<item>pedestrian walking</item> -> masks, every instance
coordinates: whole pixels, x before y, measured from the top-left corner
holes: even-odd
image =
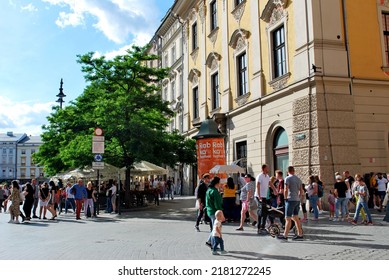
[[[75,196],[76,208],[76,220],[80,220],[81,219],[80,214],[81,216],[81,211],[82,205],[87,196],[86,187],[85,189],[84,183],[82,179],[78,179],[78,183],[73,185],[71,189],[71,191],[74,195]]]
[[[317,221],[319,216],[319,211],[317,203],[318,199],[318,185],[316,181],[314,176],[310,176],[308,179],[308,184],[306,187],[307,195],[308,193],[309,203],[310,207],[312,207],[314,215],[314,218],[311,220]]]
[[[10,201],[13,203],[12,204],[9,208],[10,218],[9,223],[12,223],[19,224],[18,216],[20,215],[20,205],[22,202],[20,194],[20,188],[19,183],[15,180],[10,184],[12,185],[11,189],[11,193],[7,199],[6,202]]]
[[[355,179],[356,182],[355,193],[358,197],[358,200],[354,217],[351,223],[354,225],[357,225],[359,214],[362,208],[363,208],[366,213],[367,217],[367,223],[368,225],[372,225],[372,219],[368,206],[369,196],[369,192],[367,187],[365,183],[364,183],[360,174],[356,174]]]
[[[22,212],[20,215],[22,217],[22,221],[30,221],[31,219],[31,213],[34,202],[34,190],[31,184],[32,183],[27,183],[25,186],[23,193],[23,194],[25,198],[23,206],[23,208],[24,216]]]
[[[276,237],[279,239],[284,240],[288,240],[288,235],[292,225],[292,220],[293,220],[297,229],[297,235],[293,236],[293,240],[303,240],[303,233],[301,223],[298,215],[300,206],[300,196],[305,195],[302,187],[302,183],[299,177],[295,176],[295,170],[293,166],[288,166],[288,175],[285,180],[284,196],[285,198],[285,217],[286,221],[284,234]]]
[[[33,214],[32,218],[37,219],[38,217],[36,213],[37,209],[39,209],[39,194],[40,188],[39,183],[38,185],[36,178],[32,179],[31,184],[33,188],[34,194],[33,196],[34,198],[32,213]]]
[[[202,179],[201,179],[197,188],[196,203],[197,212],[197,216],[195,225],[195,229],[199,232],[200,232],[199,224],[204,215],[206,202],[206,194],[208,186],[210,182],[210,173],[206,173],[202,175]]]
[[[86,219],[88,216],[88,209],[90,212],[91,217],[92,215],[95,216],[94,213],[94,203],[96,200],[95,196],[94,195],[93,185],[91,181],[90,180],[87,184],[86,193],[87,191],[87,196],[84,202],[84,215]]]
[[[240,190],[240,199],[242,208],[241,211],[240,225],[239,226],[236,230],[241,231],[243,231],[243,228],[246,216],[246,213],[249,212],[249,216],[254,220],[252,224],[254,227],[257,223],[257,217],[254,210],[250,207],[251,205],[256,204],[254,197],[255,187],[255,178],[250,175],[251,174],[246,174],[244,178],[244,179],[246,183]]]
[[[260,234],[267,234],[267,232],[265,228],[268,214],[267,203],[267,198],[269,186],[270,178],[268,174],[269,172],[269,168],[267,164],[263,164],[265,165],[262,165],[262,171],[256,178],[256,187],[254,196],[255,196],[258,206],[257,214],[258,220],[257,233]]]
[[[225,220],[225,218],[222,211],[220,210],[219,210],[215,212],[215,219],[213,227],[211,240],[212,246],[212,254],[214,255],[218,255],[217,250],[217,249],[220,244],[220,254],[224,255],[224,254],[228,253],[224,250],[224,241],[222,235],[222,224]]]
[[[211,227],[213,228],[215,220],[215,215],[216,211],[221,210],[222,212],[223,208],[223,206],[222,208],[223,202],[222,197],[218,190],[220,187],[220,178],[216,176],[211,180],[211,181],[207,191],[206,194],[206,210],[209,217],[211,221]],[[212,231],[206,242],[206,246],[212,247],[211,241],[212,235]]]

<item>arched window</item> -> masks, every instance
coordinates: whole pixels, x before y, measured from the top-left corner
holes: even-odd
[[[276,132],[274,137],[273,148],[274,166],[274,170],[279,170],[283,171],[284,175],[286,176],[287,167],[289,166],[289,152],[288,137],[286,132],[284,128],[279,128]]]

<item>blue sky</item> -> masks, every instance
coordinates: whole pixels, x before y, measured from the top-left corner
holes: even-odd
[[[41,125],[47,123],[46,118],[50,113],[59,92],[60,78],[64,80],[65,105],[82,93],[85,87],[85,83],[80,65],[76,61],[76,55],[92,51],[107,57],[112,57],[126,49],[133,43],[140,45],[147,43],[158,27],[161,20],[175,0],[18,0],[0,0],[0,134],[10,131],[32,135],[37,135],[41,133]]]

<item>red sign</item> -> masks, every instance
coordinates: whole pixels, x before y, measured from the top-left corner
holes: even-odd
[[[196,142],[197,153],[198,171],[198,175],[201,179],[202,174],[207,173],[216,165],[225,165],[226,160],[225,155],[224,138],[208,138],[206,139],[198,139]]]
[[[102,136],[103,134],[103,130],[100,128],[95,128],[94,132],[95,136]]]

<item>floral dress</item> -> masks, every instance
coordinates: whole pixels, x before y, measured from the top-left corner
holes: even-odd
[[[11,215],[16,217],[20,215],[20,204],[21,200],[20,195],[20,191],[17,189],[12,189],[12,191],[9,199],[12,203],[12,204],[9,209]]]

